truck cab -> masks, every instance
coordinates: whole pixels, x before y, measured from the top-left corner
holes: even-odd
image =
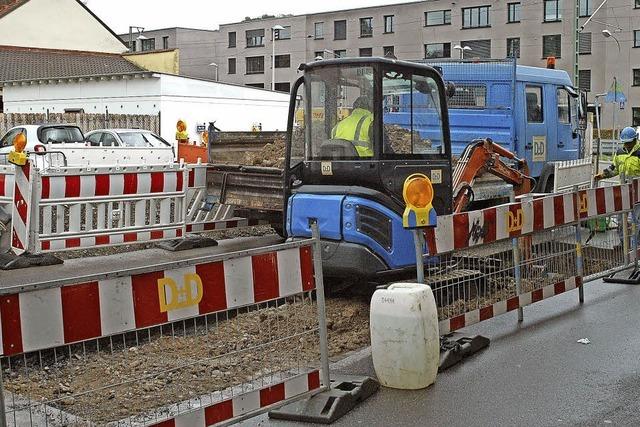
[[[444,79],[455,84],[457,93],[448,101],[453,156],[459,156],[468,144],[476,138],[490,138],[517,156],[526,160],[531,174],[537,181],[536,191],[543,192],[553,187],[553,162],[578,159],[582,157],[583,143],[580,131],[584,123],[585,113],[581,105],[578,91],[573,88],[571,79],[565,71],[553,69],[517,65],[514,59],[497,60],[465,61],[459,60],[427,62],[442,72]]]
[[[451,147],[444,80],[437,70],[427,65],[381,58],[352,58],[318,61],[300,66],[304,74],[294,85],[291,98],[285,171],[284,228],[289,238],[310,237],[309,217],[317,219],[323,243],[323,265],[328,276],[363,277],[415,269],[415,255],[411,232],[402,227],[402,215],[405,207],[401,190],[407,177],[419,172],[430,178],[434,189],[433,207],[439,215],[451,214]]]

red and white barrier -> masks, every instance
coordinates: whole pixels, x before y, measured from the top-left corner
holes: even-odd
[[[154,427],[207,427],[245,417],[258,412],[262,412],[277,404],[286,401],[292,401],[297,397],[321,389],[320,372],[316,370],[305,374],[298,375],[281,382],[259,389],[247,392],[208,406],[203,407],[191,412],[182,414],[173,418],[151,425]]]
[[[224,259],[201,262],[185,267],[163,269],[137,274],[121,274],[117,277],[95,280],[87,279],[61,287],[0,295],[0,325],[1,331],[0,348],[5,356],[40,350],[145,328],[285,297],[315,289],[312,254],[309,242],[302,242],[277,246],[267,252],[253,251],[253,255],[238,257],[226,254]]]
[[[12,223],[11,240],[11,249],[15,254],[19,255],[27,252],[30,246],[31,236],[31,225],[33,213],[33,202],[32,198],[33,192],[32,180],[34,177],[34,171],[31,163],[27,163],[25,166],[15,166],[15,173],[13,195]]]
[[[0,205],[12,205],[13,201],[14,187],[14,171],[15,167],[12,165],[0,165]]]
[[[426,240],[431,254],[441,254],[534,233],[574,223],[578,220],[630,210],[640,199],[637,179],[633,183],[547,196],[531,200],[507,204],[475,211],[447,215],[438,217],[437,227],[425,230]]]
[[[532,304],[564,293],[582,286],[582,277],[572,277],[561,282],[557,283],[529,292],[518,295],[496,303],[443,320],[439,322],[439,329],[440,335],[444,335],[491,318],[516,310]]]

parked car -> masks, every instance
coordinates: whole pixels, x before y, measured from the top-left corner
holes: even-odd
[[[67,124],[47,124],[43,125],[27,125],[12,127],[0,140],[0,163],[5,163],[6,156],[13,148],[13,141],[16,135],[23,133],[27,136],[26,151],[32,153],[43,153],[36,158],[42,158],[45,165],[60,166],[65,164],[71,166],[87,166],[157,164],[172,163],[175,158],[173,147],[160,137],[149,131],[134,129],[122,129],[98,130],[90,132],[85,136],[77,125]]]
[[[24,125],[11,128],[0,140],[0,153],[9,153],[13,148],[13,141],[16,136],[21,133],[25,134],[27,138],[27,142],[26,151],[33,152],[46,151],[48,145],[52,149],[55,144],[78,143],[83,143],[85,138],[80,128],[76,125],[64,124],[48,124],[46,125]]]

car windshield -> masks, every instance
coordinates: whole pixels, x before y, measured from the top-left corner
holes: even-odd
[[[118,134],[123,143],[124,146],[129,147],[153,147],[155,148],[168,147],[171,145],[159,137],[151,133],[147,132],[120,132]]]
[[[41,142],[46,143],[66,143],[83,142],[84,140],[82,133],[79,128],[75,127],[50,127],[42,129],[41,134]]]

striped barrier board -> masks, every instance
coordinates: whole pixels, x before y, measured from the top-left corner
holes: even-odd
[[[491,318],[507,313],[532,304],[564,293],[582,286],[582,277],[576,276],[560,282],[529,292],[518,295],[496,303],[443,320],[439,322],[439,331],[440,335],[444,335]]]
[[[236,419],[244,418],[265,411],[279,403],[290,403],[297,397],[301,397],[308,393],[321,389],[320,373],[317,369],[306,374],[298,375],[281,382],[259,389],[247,392],[208,406],[203,407],[191,412],[185,413],[152,425],[154,427],[209,427],[221,423],[226,423]]]
[[[14,183],[14,171],[15,167],[12,165],[0,165],[0,205],[5,204],[12,204],[13,199]]]
[[[309,241],[298,241],[238,254],[219,255],[184,266],[184,262],[174,267],[161,266],[141,273],[117,273],[115,277],[94,279],[87,278],[61,286],[45,288],[46,282],[38,289],[16,293],[6,289],[0,299],[1,354],[10,355],[31,352],[142,329],[285,297],[315,289],[312,252]]]
[[[634,180],[633,183],[558,194],[520,202],[506,204],[485,209],[442,216],[438,217],[437,226],[426,230],[425,237],[431,254],[441,254],[547,230],[574,223],[579,219],[585,219],[630,210],[640,199],[638,180]]]
[[[23,166],[16,166],[15,171],[13,195],[12,223],[11,240],[11,249],[16,255],[20,255],[28,251],[31,239],[30,230],[31,223],[33,219],[33,203],[32,199],[33,191],[32,181],[34,172],[31,162]]]

